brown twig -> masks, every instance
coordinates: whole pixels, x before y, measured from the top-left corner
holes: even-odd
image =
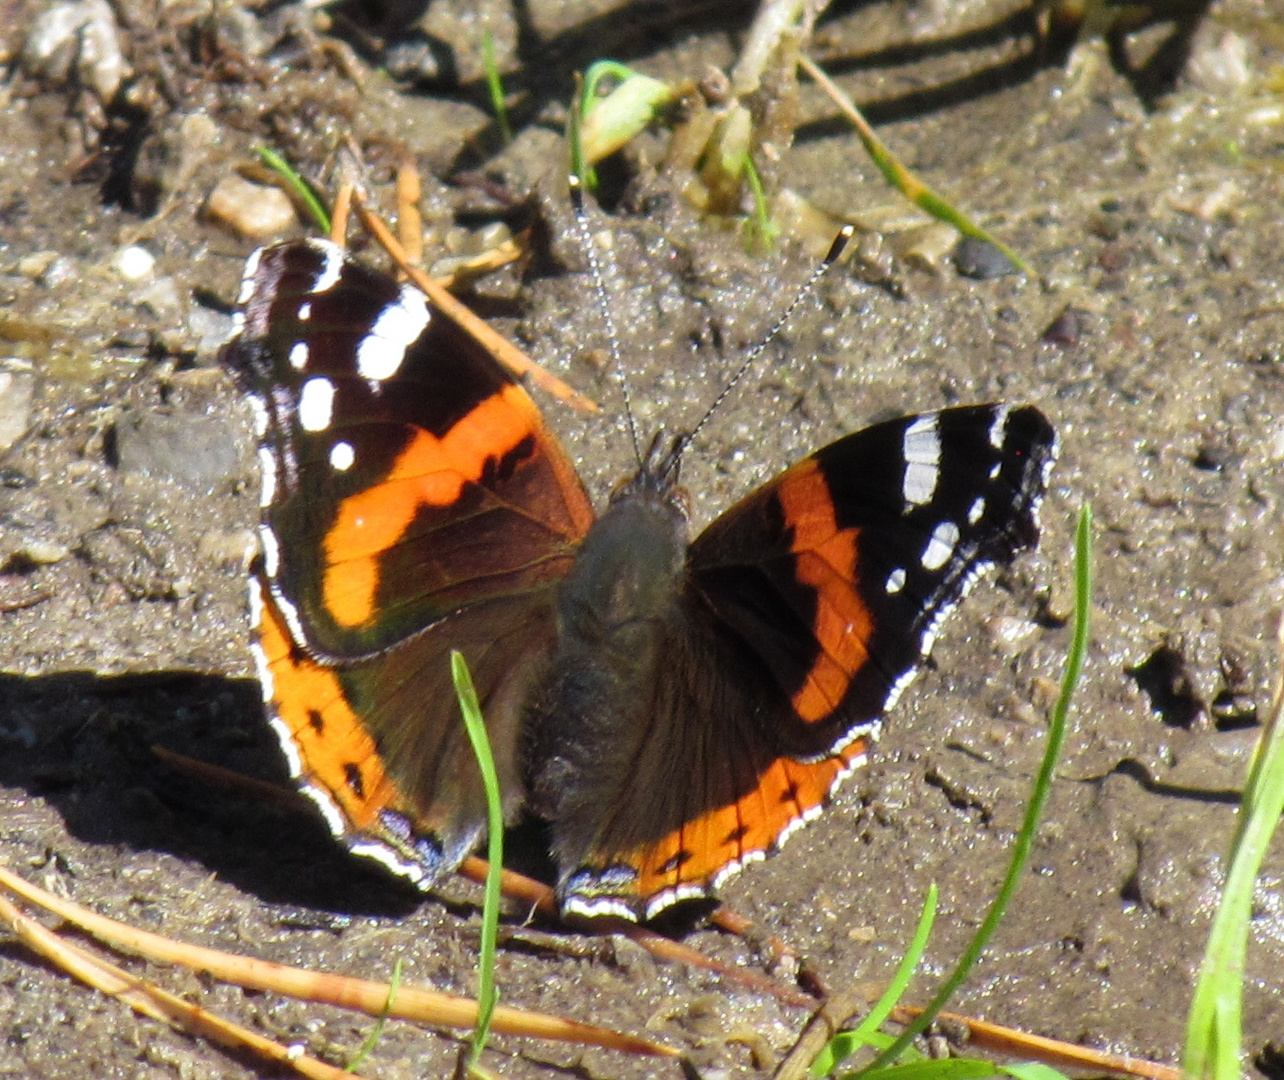
[[[1044,1062],[1060,1069],[1080,1069],[1103,1070],[1126,1076],[1140,1077],[1146,1080],[1181,1080],[1181,1070],[1144,1059],[1104,1052],[1032,1034],[954,1013],[940,1012],[938,1019],[962,1026],[967,1030],[970,1043],[992,1053],[999,1053],[1023,1059]],[[890,1016],[899,1023],[907,1023],[922,1011],[914,1007],[898,1006]]]
[[[420,173],[413,159],[407,156],[398,167],[396,175],[396,190],[398,235],[408,261],[414,265],[422,265],[424,258],[422,217],[419,211],[418,205],[422,190]]]
[[[599,406],[538,365],[420,269],[407,260],[406,253],[388,228],[368,207],[360,192],[355,192],[354,199],[356,210],[364,225],[412,282],[426,294],[433,303],[471,335],[494,356],[497,361],[519,378],[528,378],[550,394],[584,412],[598,412]]]

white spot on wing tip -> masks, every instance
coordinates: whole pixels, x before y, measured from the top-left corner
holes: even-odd
[[[260,544],[263,554],[263,562],[264,572],[272,579],[278,575],[280,566],[280,555],[279,546],[274,533],[268,525],[264,524],[259,527]]]
[[[911,461],[906,464],[903,482],[903,496],[906,502],[913,506],[922,506],[930,503],[935,492],[938,475],[937,467]]]
[[[271,506],[275,499],[277,490],[277,463],[274,455],[268,447],[260,446],[258,452],[261,485],[259,505],[261,509]]]
[[[330,425],[333,413],[333,406],[336,390],[334,385],[329,379],[322,376],[315,376],[304,383],[300,395],[298,409],[299,423],[306,432],[318,432],[326,430]]]
[[[419,337],[428,324],[430,316],[424,295],[412,286],[406,285],[401,288],[399,300],[381,313],[369,332],[357,345],[357,372],[364,378],[375,381],[382,381],[392,377],[397,372],[404,361],[407,350]]]
[[[1002,450],[1006,437],[1008,420],[1010,413],[1010,408],[1006,405],[1000,405],[995,410],[994,419],[989,430],[989,439],[993,449]]]
[[[247,399],[251,408],[255,437],[261,440],[265,438],[269,425],[269,415],[265,400],[259,394],[248,394]]]
[[[247,259],[243,271],[241,284],[236,301],[237,306],[243,306],[248,302],[255,292],[255,279],[259,269],[264,248],[260,247],[253,252]]]
[[[355,451],[351,444],[345,441],[341,441],[334,444],[330,449],[329,460],[332,467],[338,471],[347,471],[355,462]]]
[[[309,244],[323,255],[323,262],[311,289],[312,293],[324,293],[333,287],[340,280],[345,260],[343,250],[328,240],[317,237],[309,238]]]
[[[923,506],[930,502],[934,496],[939,478],[939,465],[941,448],[938,417],[935,413],[917,417],[906,429],[903,437],[902,450],[905,466],[902,489],[905,501],[912,506]]]
[[[299,341],[294,344],[289,351],[288,358],[290,365],[296,370],[302,371],[307,365],[310,357],[310,350],[307,342]]]
[[[904,568],[896,568],[889,574],[885,584],[885,590],[888,595],[894,595],[899,593],[904,587],[906,580],[906,572]]]
[[[264,604],[261,584],[256,577],[251,577],[248,583],[248,603],[251,627],[257,629],[262,622],[264,609]],[[257,650],[265,662],[266,658],[256,641],[253,647]]]
[[[921,564],[927,571],[937,571],[946,565],[954,554],[960,535],[959,527],[952,521],[947,520],[939,523],[934,530],[921,557]]]

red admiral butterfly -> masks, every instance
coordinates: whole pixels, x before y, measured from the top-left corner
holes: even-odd
[[[293,772],[346,845],[427,887],[458,865],[480,840],[486,820],[483,792],[450,684],[448,650],[463,651],[480,693],[510,820],[523,806],[549,821],[563,912],[647,919],[680,900],[705,896],[747,862],[760,858],[820,811],[837,784],[862,762],[880,724],[929,651],[940,623],[982,571],[1037,543],[1037,511],[1057,445],[1052,427],[1036,409],[983,404],[891,420],[837,440],[750,494],[689,543],[676,452],[653,453],[596,519],[575,471],[524,389],[468,334],[411,287],[357,264],[331,243],[307,239],[260,250],[246,265],[239,330],[223,356],[256,407],[262,477],[261,567],[251,587],[263,695]]]

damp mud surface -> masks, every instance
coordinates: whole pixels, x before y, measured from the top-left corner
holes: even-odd
[[[924,1002],[980,921],[1000,880],[1038,762],[1069,639],[1073,526],[1082,504],[1093,504],[1096,571],[1091,650],[1046,820],[1011,912],[953,1009],[1026,1031],[1174,1063],[1235,820],[1234,803],[1275,675],[1274,627],[1284,602],[1284,273],[1280,6],[1227,0],[1183,28],[1161,23],[1070,51],[1036,47],[1022,4],[836,4],[816,29],[810,53],[839,80],[906,164],[1024,256],[1035,276],[964,277],[930,228],[888,190],[826,97],[804,85],[797,137],[773,177],[828,213],[861,223],[858,259],[833,270],[702,433],[683,466],[697,528],[790,462],[846,432],[895,414],[988,400],[1037,403],[1062,437],[1037,552],[979,586],[943,629],[931,662],[889,717],[871,759],[823,817],[724,887],[725,902],[794,948],[828,987],[880,989],[901,957],[929,883],[940,886],[938,926],[910,999]],[[322,970],[386,979],[399,958],[406,980],[465,995],[474,991],[480,890],[458,881],[427,897],[342,852],[313,812],[266,803],[181,774],[154,754],[156,746],[281,785],[288,782],[251,673],[245,578],[259,492],[248,413],[215,359],[251,242],[209,223],[201,208],[213,187],[272,143],[308,175],[324,176],[330,150],[350,136],[385,207],[394,166],[408,153],[422,167],[429,224],[534,218],[540,256],[474,284],[469,301],[528,353],[604,406],[587,418],[535,391],[599,506],[631,461],[619,396],[571,218],[545,174],[563,160],[560,130],[574,70],[605,54],[665,79],[699,78],[736,60],[749,5],[540,4],[435,3],[399,58],[400,83],[296,9],[246,6],[102,4],[124,68],[25,54],[43,3],[11,0],[0,19],[0,344],[0,794],[0,859],[10,868],[105,915],[181,940]],[[640,430],[690,427],[815,265],[816,256],[787,238],[771,253],[747,255],[740,233],[704,222],[655,168],[665,141],[654,133],[635,146],[608,212],[594,210]],[[504,1003],[655,1036],[686,1051],[712,1076],[762,1076],[797,1037],[808,1012],[647,954],[628,941],[532,925],[509,910],[496,974]],[[268,1070],[147,1019],[72,981],[0,934],[0,1077],[252,1077]],[[127,960],[122,962],[203,1006],[338,1063],[363,1042],[369,1020]],[[1245,1044],[1251,1054],[1284,1037],[1284,854],[1277,844],[1259,883],[1245,981]],[[506,1078],[679,1076],[677,1067],[584,1048],[498,1037],[490,1062]],[[383,1078],[449,1075],[462,1037],[390,1023],[362,1073]],[[481,36],[488,25],[514,106],[515,142],[502,149],[482,90]],[[673,921],[684,942],[736,967],[767,968],[754,946],[690,918]],[[156,260],[143,274],[125,252],[138,246]]]

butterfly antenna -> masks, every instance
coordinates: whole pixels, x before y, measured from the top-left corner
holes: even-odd
[[[635,420],[631,405],[631,394],[622,360],[618,335],[611,311],[604,275],[584,204],[583,181],[577,173],[572,172],[568,178],[571,200],[584,251],[588,261],[603,323],[609,343],[612,372],[621,392],[628,431],[636,461],[640,467],[643,463]]]
[[[855,231],[853,225],[849,224],[843,226],[833,241],[827,253],[763,337],[746,352],[740,365],[691,431],[679,437],[672,454],[673,463],[675,467],[683,449],[691,443],[750,369],[770,346],[789,322],[797,307],[812,294],[818,281],[841,255]]]

